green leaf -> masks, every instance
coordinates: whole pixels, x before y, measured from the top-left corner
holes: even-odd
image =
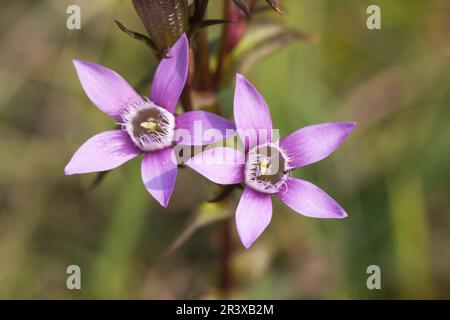
[[[192,24],[191,27],[190,31],[189,36],[190,37],[194,34],[200,29],[209,27],[217,25],[227,24],[228,23],[232,23],[232,21],[230,21],[222,19],[207,19],[209,20],[204,20],[200,22]]]
[[[197,27],[200,28],[210,27],[211,26],[223,24],[232,23],[231,21],[222,19],[208,19],[210,20],[205,20],[197,24]]]
[[[233,75],[235,72],[246,73],[259,61],[285,48],[291,44],[297,42],[304,42],[309,43],[314,42],[318,39],[315,34],[308,33],[293,29],[279,23],[271,22],[264,22],[255,25],[248,30],[247,34],[232,54],[231,65],[231,71]]]
[[[155,43],[154,43],[152,39],[147,36],[137,32],[135,32],[131,30],[126,27],[120,22],[118,20],[114,20],[114,21],[120,29],[132,38],[143,42],[149,46],[155,53],[158,56],[160,56],[160,53],[157,48]]]

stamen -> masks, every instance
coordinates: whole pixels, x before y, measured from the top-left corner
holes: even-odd
[[[175,118],[169,111],[154,104],[148,100],[143,103],[144,104],[130,106],[122,115],[123,122],[122,125],[123,129],[127,131],[133,141],[138,147],[144,151],[153,151],[163,149],[172,145],[174,136]]]
[[[139,125],[143,128],[153,131],[155,131],[157,127],[157,124],[155,122],[151,121],[146,121],[148,122],[143,122]]]
[[[274,144],[267,144],[265,145],[259,146],[249,151],[246,164],[245,176],[246,184],[258,191],[265,193],[277,193],[284,186],[289,175],[289,172],[287,168],[288,158],[285,152],[278,146]]]
[[[262,175],[265,175],[270,169],[271,162],[267,159],[262,159],[260,164],[259,165],[260,171]]]

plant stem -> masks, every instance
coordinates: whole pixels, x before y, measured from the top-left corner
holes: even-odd
[[[233,283],[232,274],[232,269],[231,262],[232,252],[233,246],[232,248],[231,225],[231,219],[227,218],[223,223],[222,228],[222,250],[220,259],[221,263],[220,284],[219,282],[220,289],[224,299],[229,299]]]
[[[231,219],[226,219],[222,224],[221,255],[220,260],[221,264],[220,281],[219,286],[224,299],[228,299],[233,285],[233,278],[231,261],[233,250],[231,231]],[[229,33],[229,24],[224,24],[221,39],[220,49],[219,50],[217,68],[214,77],[213,86],[217,94],[219,89],[228,54],[228,50],[227,45]],[[231,1],[227,0],[223,0],[223,16],[224,20],[230,20],[231,16]]]
[[[217,90],[220,86],[221,80],[226,62],[227,62],[229,51],[227,47],[227,43],[228,41],[230,24],[224,24],[223,27],[220,49],[218,57],[217,67],[215,75],[214,85]],[[223,19],[228,21],[231,20],[231,1],[227,0],[223,0],[223,8],[224,12],[223,15]]]
[[[195,66],[192,62],[193,58],[195,54],[192,47],[190,45],[189,56],[189,62],[188,73],[184,89],[180,98],[182,106],[185,112],[191,111],[193,110],[192,93],[192,84],[193,76],[195,73],[195,69],[194,71]]]
[[[207,33],[207,28],[202,28],[204,29],[199,30],[197,34],[197,49],[196,62],[198,74],[198,82],[196,83],[199,91],[206,91],[210,89],[212,81],[211,76],[209,65],[209,53]]]
[[[189,83],[186,83],[186,84],[180,99],[181,99],[181,103],[185,112],[192,111],[193,109],[192,98],[191,91],[191,87]]]
[[[194,56],[194,63],[196,71],[194,75],[193,86],[194,90],[203,91],[208,91],[211,87],[211,74],[209,60],[208,33],[207,28],[200,28],[193,34],[193,42],[195,42],[195,47],[196,53]],[[195,0],[194,3],[195,10],[194,15],[192,19],[195,24],[199,24],[205,19],[207,11],[209,0]]]

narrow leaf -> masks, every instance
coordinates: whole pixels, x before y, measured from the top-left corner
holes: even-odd
[[[293,29],[278,23],[269,22],[264,22],[252,27],[238,47],[234,50],[232,59],[233,73],[238,72],[245,73],[251,69],[255,64],[264,58],[281,50],[295,42],[314,42],[318,39],[315,34],[308,33]]]
[[[235,4],[237,6],[244,12],[246,16],[250,17],[251,16],[251,12],[249,7],[245,2],[244,0],[233,0],[233,1]]]
[[[104,180],[107,175],[110,171],[105,171],[97,173],[94,179],[91,183],[88,189],[90,191],[91,191],[97,188]]]
[[[267,3],[271,6],[273,10],[277,12],[278,14],[282,14],[280,7],[277,0],[266,0]]]
[[[216,25],[231,23],[232,23],[231,21],[220,19],[208,19],[210,20],[205,20],[197,24],[197,27],[200,28],[204,28]]]
[[[152,39],[147,36],[137,32],[135,32],[131,30],[126,27],[120,22],[118,20],[114,20],[118,27],[124,32],[132,38],[143,42],[147,44],[153,51],[158,53],[159,56],[159,54],[158,50],[155,44]]]

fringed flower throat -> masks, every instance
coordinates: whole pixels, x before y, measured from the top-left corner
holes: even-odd
[[[274,144],[264,144],[266,145],[261,145],[254,148],[249,151],[245,168],[245,181],[247,185],[258,191],[265,193],[277,193],[284,185],[289,175],[288,166],[288,158],[285,152],[278,146]]]
[[[142,104],[130,106],[124,113],[122,116],[123,121],[122,125],[123,129],[127,131],[134,143],[141,149],[146,152],[151,151],[160,150],[172,145],[174,137],[175,123],[175,119],[174,115],[165,109],[154,104],[148,100]]]

